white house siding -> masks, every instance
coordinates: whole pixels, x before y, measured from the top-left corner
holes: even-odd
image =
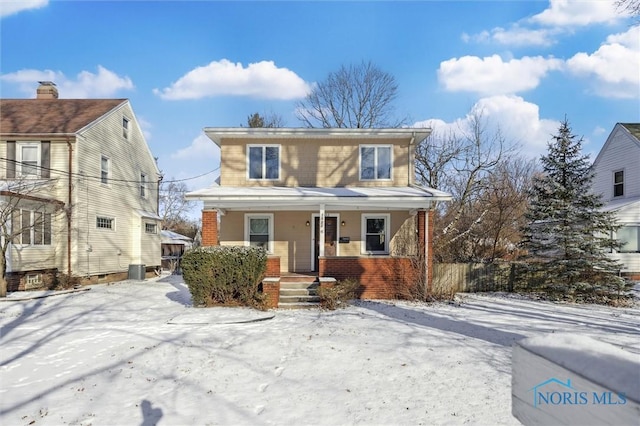
[[[616,211],[616,215],[620,224],[640,226],[640,199],[636,202],[625,206]],[[623,270],[630,272],[640,272],[640,253],[613,253],[612,257],[620,261],[624,265]]]
[[[603,201],[608,201],[613,199],[613,171],[624,170],[624,196],[615,198],[628,198],[640,196],[640,146],[637,141],[634,141],[627,131],[618,124],[612,132],[594,163],[594,169],[596,176],[593,187],[594,192],[603,195]]]
[[[140,236],[145,232],[137,211],[157,213],[157,192],[158,170],[128,102],[80,132],[75,148],[75,169],[78,174],[74,183],[75,204],[74,213],[74,235],[76,243],[73,248],[74,270],[76,274],[104,274],[127,271],[130,264],[144,264],[148,266],[160,266],[161,234]],[[101,184],[101,158],[104,154],[110,161],[109,184]],[[96,224],[97,217],[114,218],[114,229],[97,229]],[[145,173],[147,177],[146,197],[140,197],[140,173]],[[129,120],[128,138],[124,139],[122,123],[123,113]]]

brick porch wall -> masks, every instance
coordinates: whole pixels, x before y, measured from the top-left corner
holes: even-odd
[[[39,289],[40,290],[50,288],[55,281],[58,270],[56,269],[42,269],[44,270],[39,270],[23,272],[11,272],[6,274],[7,288],[8,293],[9,292],[31,290]],[[27,285],[27,275],[41,275],[41,282],[36,285]]]
[[[267,260],[267,264],[266,268],[265,277],[281,277],[280,266],[280,256],[268,256]]]
[[[218,239],[218,226],[217,211],[213,210],[202,211],[202,246],[214,246],[219,244]]]
[[[404,257],[374,256],[370,257],[319,257],[319,272],[321,277],[331,277],[341,280],[349,278],[357,279],[361,284],[359,298],[372,299],[390,299],[401,298],[408,293],[404,290],[417,282],[417,271],[414,267],[412,259]]]

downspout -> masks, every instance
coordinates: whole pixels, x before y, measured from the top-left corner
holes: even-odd
[[[415,148],[413,146],[415,142],[415,131],[412,135],[409,145],[408,160],[408,186],[412,186],[413,182],[414,179],[412,175],[415,173],[413,168],[412,167],[413,160]]]
[[[429,224],[429,213],[431,209],[431,203],[429,203],[429,207],[425,212],[425,217],[424,222],[425,220],[424,229],[425,227],[424,236],[424,242],[425,264],[425,289],[426,291],[425,296],[429,293],[430,289],[429,276],[429,256],[428,258],[429,252],[428,246]]]
[[[72,272],[71,265],[71,251],[72,229],[72,213],[71,209],[72,203],[72,158],[73,148],[68,136],[67,135],[66,140],[68,147],[68,201],[66,214],[67,218],[67,275],[71,276]]]

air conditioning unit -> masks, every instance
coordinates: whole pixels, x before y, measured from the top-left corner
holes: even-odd
[[[145,280],[146,270],[146,266],[143,264],[130,264],[129,266],[128,275],[128,279],[133,280]]]

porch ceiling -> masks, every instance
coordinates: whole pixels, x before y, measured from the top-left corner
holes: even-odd
[[[187,199],[204,201],[204,209],[251,210],[317,210],[322,206],[328,210],[365,210],[372,209],[397,210],[430,208],[436,201],[447,201],[452,198],[449,194],[433,189],[416,186],[406,187],[349,187],[331,188],[309,187],[226,187],[215,186],[186,194]]]

